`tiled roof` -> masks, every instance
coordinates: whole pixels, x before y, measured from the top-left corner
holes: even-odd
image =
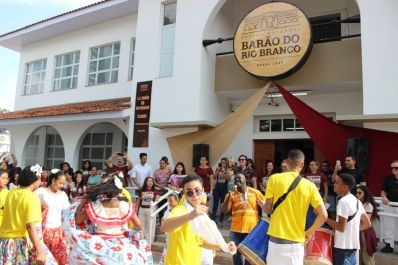
[[[103,3],[106,2],[113,1],[111,0],[104,0],[84,6],[67,12],[62,13],[58,15],[51,17],[45,19],[28,25],[23,27],[4,34],[0,35],[0,37],[3,37],[10,34],[23,30],[41,23],[46,22],[59,17],[70,14],[75,12],[95,6]]]
[[[66,115],[76,114],[91,113],[103,112],[118,111],[130,108],[130,96],[125,98],[120,98],[114,99],[84,102],[69,104],[46,107],[23,110],[5,113],[0,114],[0,120],[22,119],[27,118],[33,118],[53,116]]]

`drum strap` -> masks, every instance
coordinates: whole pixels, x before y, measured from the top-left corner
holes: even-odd
[[[276,202],[273,207],[272,214],[276,209],[286,198],[289,193],[297,187],[302,178],[300,175],[296,177],[290,186],[287,192],[280,196]]]
[[[359,200],[357,198],[356,210],[354,214],[350,216],[348,216],[347,223],[351,221],[356,215],[358,211],[359,204]]]

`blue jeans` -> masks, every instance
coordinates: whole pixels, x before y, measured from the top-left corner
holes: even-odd
[[[356,265],[356,249],[347,249],[333,248],[333,265]]]
[[[237,247],[244,239],[245,239],[248,234],[249,233],[244,233],[232,232],[231,230],[230,235],[230,240],[234,242]],[[234,256],[233,254],[233,261],[234,265],[243,265],[243,262],[241,253],[238,250],[237,252]],[[249,265],[251,264],[247,261],[245,261],[244,265]]]

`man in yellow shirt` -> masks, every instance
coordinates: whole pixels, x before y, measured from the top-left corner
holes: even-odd
[[[182,185],[187,199],[172,209],[167,219],[162,222],[161,231],[168,234],[168,245],[165,257],[165,265],[200,265],[202,258],[202,247],[215,250],[221,250],[218,246],[207,242],[202,238],[195,234],[191,228],[190,221],[200,215],[207,214],[208,208],[202,204],[203,185],[200,177],[195,175],[191,175],[184,178]],[[236,246],[230,241],[229,246],[230,250],[236,250]]]
[[[270,237],[267,260],[267,265],[291,265],[302,265],[304,257],[304,243],[306,239],[310,239],[315,231],[320,228],[327,218],[327,213],[322,199],[315,185],[308,180],[303,178],[298,184],[296,188],[290,192],[286,198],[272,214],[268,234]],[[305,157],[302,151],[296,149],[289,151],[287,160],[288,170],[287,172],[272,175],[269,180],[266,188],[264,209],[267,214],[271,213],[273,208],[273,204],[287,191],[304,166],[304,161]],[[317,217],[313,225],[305,232],[305,228],[306,214],[310,204],[315,210]]]
[[[235,188],[226,195],[225,200],[222,206],[222,209],[225,213],[232,212],[232,218],[230,236],[231,240],[235,242],[236,245],[239,245],[257,224],[259,219],[258,212],[258,200],[263,201],[264,197],[261,192],[251,187],[247,187],[245,174],[238,173],[234,177]],[[233,257],[234,265],[239,265],[243,264],[241,253],[237,252]],[[244,264],[249,264],[247,260]]]

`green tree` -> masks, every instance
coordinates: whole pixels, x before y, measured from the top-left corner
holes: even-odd
[[[0,113],[5,113],[10,112],[8,109],[0,108]]]

